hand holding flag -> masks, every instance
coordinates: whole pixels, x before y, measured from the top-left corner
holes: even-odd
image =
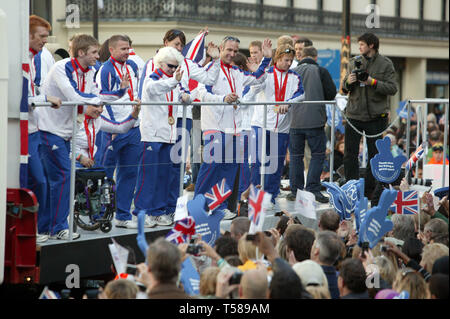
[[[398,214],[418,214],[418,192],[416,191],[407,191],[403,192],[399,191],[395,200],[393,204],[390,208],[390,210]]]
[[[253,234],[258,231],[262,231],[262,227],[264,222],[265,214],[264,209],[271,200],[272,195],[260,189],[256,189],[252,183],[250,186],[249,206],[248,217],[251,222],[249,232],[249,234]]]
[[[412,170],[412,169],[417,161],[418,161],[423,157],[424,153],[423,143],[422,143],[411,156],[409,160],[407,162],[405,167],[405,171],[409,171]]]
[[[166,240],[178,245],[178,244],[183,243],[189,242],[195,233],[195,221],[192,216],[188,216],[188,217],[181,220],[176,221],[174,226],[172,230],[166,235]]]

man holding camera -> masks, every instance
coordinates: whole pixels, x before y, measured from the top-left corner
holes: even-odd
[[[388,96],[392,96],[396,94],[397,90],[397,84],[395,78],[395,70],[392,61],[386,57],[379,54],[379,40],[377,36],[371,33],[366,33],[358,38],[359,48],[361,55],[351,59],[349,63],[349,73],[345,76],[343,84],[343,92],[348,94],[348,101],[345,113],[348,119],[354,127],[360,131],[364,131],[366,135],[375,135],[381,133],[387,128],[389,121],[389,113],[390,106]],[[357,133],[347,122],[345,130],[345,135],[344,166],[346,180],[359,179],[359,167],[358,158],[361,135]],[[368,155],[368,159],[373,158],[377,153],[375,142],[379,138],[367,138]],[[374,188],[374,179],[372,174],[368,173],[366,179],[366,183],[365,196],[369,197]],[[366,170],[370,172],[370,161]]]

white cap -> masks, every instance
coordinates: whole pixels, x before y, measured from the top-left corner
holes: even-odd
[[[307,260],[294,264],[292,268],[297,274],[300,278],[303,286],[306,287],[310,285],[315,285],[324,286],[328,288],[328,283],[327,278],[321,266],[317,263],[311,260]]]

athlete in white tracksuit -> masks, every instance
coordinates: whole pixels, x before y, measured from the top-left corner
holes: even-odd
[[[180,89],[184,93],[190,94],[189,87],[189,82],[191,79],[206,85],[211,85],[216,82],[220,71],[220,61],[216,60],[204,67],[185,57],[180,65],[183,73]],[[179,195],[180,163],[173,163],[171,169],[169,193],[168,211],[172,215],[175,211],[177,199]],[[150,75],[154,73],[155,67],[152,59],[147,61],[141,76],[141,83],[139,87],[139,96],[142,96],[142,90],[147,84],[151,80]],[[189,134],[192,128],[192,105],[187,106],[186,115],[186,151],[189,144]],[[183,107],[177,107],[177,117],[176,128],[177,126],[176,139],[177,143],[181,141],[182,115],[183,113]],[[181,156],[181,148],[178,155]],[[187,150],[185,155],[188,155]]]
[[[264,189],[272,195],[272,203],[275,203],[275,199],[279,193],[279,186],[285,158],[289,143],[289,133],[291,118],[291,113],[289,112],[282,114],[279,106],[267,105],[266,140],[266,159],[270,162],[266,165]],[[277,101],[298,102],[304,99],[304,94],[302,81],[299,75],[286,67],[284,70],[277,67],[277,62],[276,64],[268,69],[266,80],[261,84],[256,86],[252,86],[246,96],[249,95],[248,100],[255,100],[254,97],[259,93],[263,91],[267,101],[273,102]],[[255,185],[260,184],[261,178],[260,174],[262,150],[262,129],[264,126],[264,105],[256,105],[254,111],[252,118],[251,157],[257,160],[252,160],[251,169],[251,183]]]
[[[133,220],[130,211],[132,201],[134,196],[138,167],[141,139],[139,126],[140,122],[136,121],[134,127],[126,133],[115,136],[109,133],[102,134],[102,145],[104,152],[99,160],[99,164],[104,167],[108,178],[112,179],[116,170],[117,209],[115,217],[115,225],[119,227],[134,228],[136,224],[129,222]],[[111,56],[102,66],[97,73],[96,81],[100,88],[102,93],[108,93],[113,92],[119,88],[122,79],[125,75],[129,75],[130,81],[130,88],[127,92],[118,102],[123,102],[133,101],[137,98],[139,79],[138,66],[128,58],[124,63]],[[127,118],[132,110],[134,106],[125,104],[123,105],[106,105],[102,115],[112,121],[121,122]]]
[[[28,186],[35,194],[39,204],[38,217],[38,234],[46,235],[50,229],[50,212],[48,204],[48,186],[46,173],[42,163],[40,154],[41,142],[41,135],[38,129],[37,119],[40,108],[34,108],[31,104],[36,103],[48,102],[47,96],[41,93],[41,84],[45,78],[51,66],[51,60],[43,58],[44,47],[39,53],[30,48],[29,53],[30,62],[28,72],[29,76],[28,87],[28,102],[29,106],[28,119]],[[45,49],[48,54],[52,55]]]
[[[143,107],[141,114],[141,130],[142,148],[134,201],[136,214],[144,210],[148,216],[146,226],[151,227],[156,224],[162,226],[171,224],[172,220],[170,216],[172,212],[168,210],[168,204],[170,185],[171,167],[174,160],[178,160],[171,150],[177,139],[177,124],[179,106],[173,105]],[[141,88],[142,102],[179,102],[183,98],[183,102],[190,102],[189,96],[181,86],[181,65],[184,60],[183,56],[175,49],[171,47],[165,47],[160,50],[155,57],[155,70],[145,81]]]
[[[232,188],[241,160],[237,159],[236,153],[240,153],[236,143],[242,128],[242,114],[240,105],[203,105],[201,112],[201,121],[203,136],[205,144],[202,163],[196,183],[195,194],[204,194],[225,177],[228,186]],[[239,47],[239,40],[233,37],[226,37],[222,42],[220,55],[221,61],[221,71],[216,83],[199,89],[199,97],[201,101],[210,102],[235,102],[246,86],[261,83],[265,80],[265,70],[271,60],[272,51],[270,41],[266,40],[264,44],[264,50],[265,57],[256,72],[252,73],[243,71],[237,67],[230,64]],[[226,201],[218,208],[226,209]]]
[[[62,106],[58,109],[42,108],[39,113],[38,123],[42,138],[43,148],[43,160],[48,170],[48,179],[50,186],[50,200],[51,224],[50,235],[58,239],[67,239],[68,233],[69,193],[70,169],[70,141],[72,137],[73,117],[73,106]],[[126,92],[128,87],[125,81],[122,89],[102,95],[94,81],[94,70],[90,65],[94,65],[98,56],[98,47],[90,45],[86,51],[86,55],[81,57],[69,58],[58,61],[51,69],[45,80],[42,87],[44,94],[58,97],[63,101],[81,101],[85,104],[99,105],[105,102],[114,101],[123,96]],[[78,106],[79,113],[83,112],[85,106]],[[80,237],[75,232],[73,238]]]
[[[133,112],[123,122],[115,122],[102,115],[100,115],[102,111],[102,106],[87,106],[89,107],[99,109],[94,112],[89,112],[96,114],[93,116],[88,114],[87,110],[83,122],[80,124],[75,143],[76,157],[80,167],[84,166],[87,167],[95,167],[94,158],[97,150],[96,141],[99,131],[117,134],[122,134],[128,132],[135,124],[138,119],[138,113]]]

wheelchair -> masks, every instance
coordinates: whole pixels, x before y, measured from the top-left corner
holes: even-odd
[[[112,228],[112,221],[116,207],[116,201],[115,182],[107,178],[105,171],[102,169],[76,169],[75,190],[74,219],[76,226],[89,231],[93,231],[98,229],[107,234]]]

